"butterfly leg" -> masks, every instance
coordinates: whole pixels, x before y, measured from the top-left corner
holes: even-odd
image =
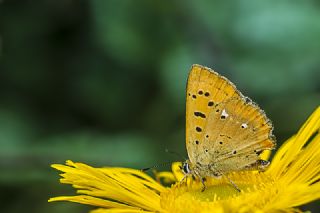
[[[187,185],[187,179],[188,177],[192,177],[192,179],[194,179],[194,175],[186,174],[184,176],[180,181],[180,183],[181,183],[185,182]]]
[[[200,180],[202,184],[202,188],[201,192],[205,191],[206,187],[205,182],[205,178],[201,176],[197,170],[194,170],[193,173],[194,173],[193,176],[200,179]]]
[[[241,192],[240,188],[226,175],[225,175],[222,173],[215,170],[213,172],[213,176],[216,178],[218,178],[222,176],[225,176],[234,188],[239,192]]]
[[[205,179],[205,178],[200,177],[201,182],[203,187],[201,191],[202,192],[206,190]]]
[[[240,188],[228,177],[225,175],[225,176],[234,188],[239,192],[241,192]]]

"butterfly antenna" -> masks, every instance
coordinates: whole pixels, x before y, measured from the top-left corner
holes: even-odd
[[[182,159],[186,160],[188,160],[184,157],[179,153],[171,150],[165,149],[165,152],[175,155]]]
[[[171,164],[173,162],[164,162],[166,163],[161,163],[161,164],[150,167],[144,168],[140,170],[143,172],[148,171],[148,170],[157,168]]]
[[[146,171],[164,166],[172,164],[172,162],[164,162],[166,163],[161,163],[161,164],[150,167],[144,168],[140,170],[144,172]],[[165,148],[165,152],[178,156],[181,160],[182,159],[186,160],[185,157],[183,157],[180,153],[166,149]]]

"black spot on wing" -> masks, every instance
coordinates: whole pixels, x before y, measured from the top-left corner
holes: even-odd
[[[198,117],[205,118],[206,118],[206,115],[204,113],[198,112],[194,112],[194,115]]]

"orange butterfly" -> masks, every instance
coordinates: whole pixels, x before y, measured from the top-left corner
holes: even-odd
[[[218,177],[233,171],[246,170],[264,170],[269,164],[269,162],[261,159],[260,154],[265,150],[272,150],[275,146],[275,139],[272,133],[273,127],[271,122],[266,116],[264,112],[250,99],[241,94],[236,88],[234,84],[224,77],[209,68],[198,65],[193,65],[188,78],[187,88],[186,109],[186,145],[189,158],[183,165],[183,171],[186,177],[190,175],[200,178],[205,190],[204,177]],[[238,187],[230,180],[236,189],[240,191]]]

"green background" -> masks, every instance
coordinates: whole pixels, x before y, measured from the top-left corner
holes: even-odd
[[[101,0],[81,1],[70,0],[60,1],[49,0],[35,1],[1,0],[0,5],[0,192],[1,212],[85,212],[90,209],[79,204],[65,203],[46,203],[49,197],[73,193],[71,187],[58,184],[58,172],[50,168],[51,163],[63,163],[68,159],[96,166],[119,166],[141,168],[182,159],[164,152],[166,148],[186,156],[185,145],[185,88],[187,75],[192,64],[196,63],[211,67],[234,82],[241,91],[259,104],[274,123],[278,144],[296,132],[320,102],[320,2],[315,0],[225,1],[105,1]],[[315,210],[320,206],[318,201],[304,208]],[[170,169],[164,167],[159,170]]]

